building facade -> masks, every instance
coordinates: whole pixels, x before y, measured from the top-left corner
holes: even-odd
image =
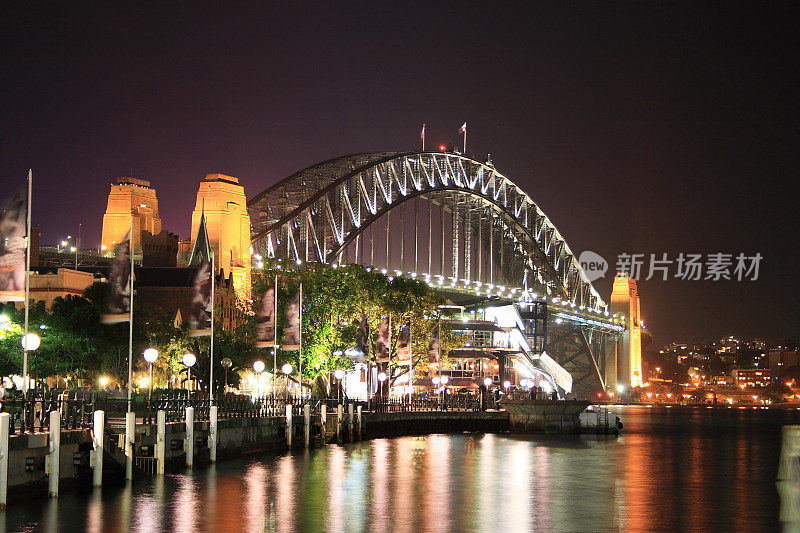
[[[217,173],[206,175],[198,190],[195,208],[192,215],[192,225],[191,234],[194,240],[198,234],[201,218],[205,219],[208,236],[214,253],[216,271],[233,276],[234,289],[241,300],[248,301],[251,297],[251,283],[250,222],[244,189],[235,177]]]
[[[162,230],[162,225],[158,209],[158,203],[155,189],[151,187],[149,181],[131,177],[120,177],[111,186],[106,211],[103,217],[101,248],[106,251],[112,251],[115,244],[122,242],[130,230],[132,217],[134,228],[134,247],[136,254],[142,251],[142,231],[146,231],[153,235],[159,234]]]

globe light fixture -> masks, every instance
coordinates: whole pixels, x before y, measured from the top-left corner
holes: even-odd
[[[504,388],[507,389],[511,386],[511,382],[507,380],[503,383]]]
[[[195,365],[196,361],[196,357],[192,352],[188,352],[184,354],[182,360],[183,364],[187,367],[187,394],[189,390],[188,388],[191,383],[191,367]]]
[[[228,370],[232,367],[232,363],[231,359],[226,357],[227,358],[223,358],[220,362],[221,366],[224,368],[225,372],[224,391],[227,392],[227,387],[228,387],[227,383],[228,379]]]
[[[105,376],[103,376],[99,379],[99,383],[102,389],[107,387],[109,382],[109,378]]]
[[[377,377],[377,379],[383,383],[384,382],[387,380],[387,376],[386,373],[382,372],[380,372]]]
[[[433,384],[438,386],[440,382],[440,378],[438,376],[434,376],[431,381],[432,381]]]
[[[445,375],[446,376],[441,376],[441,377],[440,381],[443,386],[446,386],[449,382],[449,377]]]
[[[265,364],[262,360],[258,360],[253,363],[253,368],[254,370],[257,374],[261,374],[265,369]]]
[[[37,334],[33,333],[29,333],[21,338],[21,345],[25,351],[35,351],[39,347],[41,342],[40,338]]]
[[[283,373],[288,376],[288,375],[292,373],[293,369],[292,365],[289,363],[284,363],[281,368],[282,373]]]
[[[334,371],[334,377],[338,380],[342,380],[345,374],[345,373],[342,369],[338,369]]]
[[[486,387],[488,388],[493,382],[492,378],[486,377],[483,382]]]
[[[144,351],[143,356],[146,361],[149,365],[149,379],[147,380],[148,386],[148,403],[150,402],[152,394],[153,378],[153,365],[156,361],[159,355],[157,350],[153,348],[149,348]]]
[[[144,351],[143,355],[145,360],[151,365],[155,363],[159,355],[157,349],[149,348]]]

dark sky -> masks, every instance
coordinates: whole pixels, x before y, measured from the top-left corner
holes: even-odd
[[[130,3],[130,7],[86,7],[76,3],[3,3],[0,7],[0,182],[4,191],[22,182],[29,166],[35,171],[34,221],[42,226],[43,242],[51,244],[83,223],[83,245],[97,246],[110,181],[130,173],[154,182],[165,228],[187,237],[198,180],[217,170],[240,177],[249,197],[291,173],[319,161],[350,152],[416,149],[421,123],[426,122],[429,143],[458,143],[457,127],[469,121],[469,153],[481,159],[489,151],[498,169],[525,189],[555,223],[574,251],[593,250],[615,263],[618,253],[762,253],[760,279],[751,282],[641,281],[643,315],[659,346],[672,341],[704,341],[732,333],[777,342],[799,336],[797,267],[800,262],[798,220],[798,20],[791,3],[540,2],[505,4],[379,2],[338,8],[327,3],[245,2],[207,8],[197,4]],[[608,277],[597,288],[608,298],[611,283]]]

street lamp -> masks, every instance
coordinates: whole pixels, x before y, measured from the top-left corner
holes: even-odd
[[[27,373],[27,360],[28,352],[34,352],[40,345],[40,337],[34,333],[28,333],[21,338],[21,342],[24,352],[24,377],[26,378],[23,383],[23,394],[26,398],[29,385],[29,379]]]
[[[226,357],[222,359],[220,363],[223,367],[225,371],[225,385],[224,392],[227,393],[228,370],[232,367],[232,363],[231,359]]]
[[[261,374],[265,369],[265,364],[262,360],[258,360],[253,363],[253,368],[256,374],[256,387],[260,389],[260,378]],[[256,392],[256,396],[258,397],[258,392]]]
[[[184,354],[182,360],[183,364],[187,367],[187,391],[191,390],[190,389],[191,383],[191,367],[195,365],[196,361],[196,357],[192,352],[188,352]]]
[[[341,381],[346,373],[341,369],[338,369],[334,371],[334,376],[336,380],[337,378],[337,386],[338,390],[337,397],[340,403],[341,401],[341,390],[342,386]]]
[[[156,361],[159,355],[157,350],[153,348],[149,348],[144,351],[143,356],[145,360],[149,363],[149,382],[148,403],[149,405],[151,398],[152,394],[153,382],[153,365]]]
[[[289,377],[293,370],[293,366],[288,362],[283,364],[281,369],[282,373],[286,376],[286,395],[287,401],[289,394],[289,386],[290,382]]]
[[[381,384],[381,395],[383,398],[384,392],[384,384],[385,382],[388,378],[387,374],[383,372],[380,372],[377,376],[377,378]]]
[[[484,385],[487,389],[492,385],[493,381],[491,378],[487,377],[483,380]]]
[[[443,405],[446,401],[446,387],[449,382],[449,376],[445,375],[440,377],[440,382],[442,386],[441,389],[442,401]],[[445,406],[444,404],[445,409],[446,411],[446,404]]]

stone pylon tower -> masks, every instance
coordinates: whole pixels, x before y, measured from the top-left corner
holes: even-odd
[[[141,233],[144,229],[154,235],[160,233],[162,229],[155,189],[151,188],[149,181],[131,177],[121,177],[116,179],[116,184],[112,184],[108,198],[107,209],[103,217],[101,244],[103,250],[113,250],[114,244],[122,242],[130,229],[132,214],[134,218],[134,241],[135,251],[141,252]]]
[[[641,326],[640,303],[636,279],[629,278],[626,274],[618,275],[614,281],[611,298],[610,311],[620,316],[625,316],[625,331],[617,343],[616,357],[617,361],[617,383],[629,387],[641,386],[642,382],[641,345]]]
[[[247,302],[251,297],[250,219],[247,208],[244,190],[236,177],[216,173],[207,175],[200,185],[197,195],[196,205],[192,215],[192,249],[203,217],[205,222],[208,238],[213,249],[216,272],[223,271],[226,277],[233,273],[235,291],[238,297]]]

